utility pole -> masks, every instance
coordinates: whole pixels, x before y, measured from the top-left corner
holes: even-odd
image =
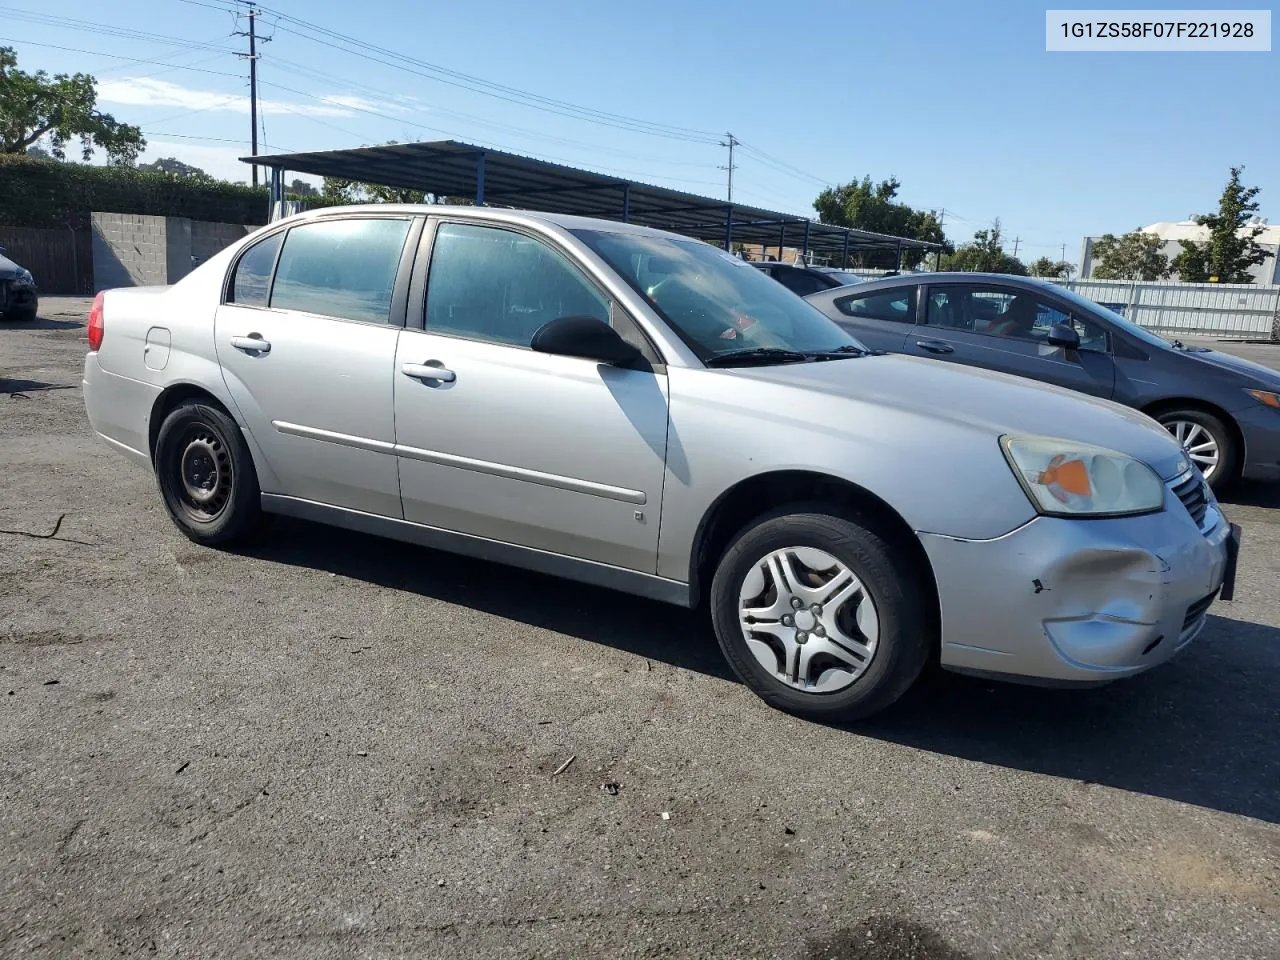
[[[1020,237],[1015,237],[1013,254],[1012,255],[1014,259],[1017,259],[1018,251],[1020,243]]]
[[[728,174],[727,191],[727,199],[731,204],[732,200],[732,193],[733,173],[735,166],[733,159],[733,155],[734,147],[739,143],[731,133],[726,133],[727,141],[720,141],[720,145],[728,148],[728,166],[720,166],[717,168],[727,170]]]
[[[258,104],[256,64],[257,60],[256,45],[256,18],[259,12],[250,0],[238,0],[248,6],[248,31],[237,31],[236,35],[247,36],[249,47],[248,53],[238,55],[249,60],[250,89],[251,141],[251,156],[258,156],[258,124],[257,120]],[[258,185],[258,166],[252,164],[252,184],[255,189]]]

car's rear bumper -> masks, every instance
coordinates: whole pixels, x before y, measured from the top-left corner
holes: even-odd
[[[1242,474],[1245,479],[1268,480],[1280,480],[1280,411],[1258,404],[1233,415],[1244,439],[1244,459]]]
[[[1197,636],[1227,571],[1230,528],[1213,504],[1212,527],[1202,534],[1175,498],[1158,514],[1118,519],[1078,520],[1041,517],[998,539],[978,541],[928,534],[919,535],[933,567],[941,602],[942,635],[941,664],[949,669],[1066,685],[1094,684],[1136,674],[1166,661]]]

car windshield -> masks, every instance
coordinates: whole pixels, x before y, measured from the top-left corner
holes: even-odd
[[[580,230],[573,233],[603,259],[643,297],[704,362],[724,363],[732,353],[754,362],[793,362],[855,355],[867,349],[818,310],[749,263],[700,241],[648,234]]]
[[[1062,287],[1055,287],[1054,292],[1059,296],[1086,311],[1100,316],[1109,323],[1134,337],[1154,346],[1169,347],[1171,342],[1139,326],[1112,310],[1075,292]]]
[[[826,273],[844,285],[850,285],[865,282],[865,278],[855,274],[837,270],[827,270]]]

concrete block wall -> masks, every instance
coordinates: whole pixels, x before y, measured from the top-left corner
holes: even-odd
[[[91,213],[94,291],[109,287],[163,284],[168,282],[168,262],[166,218],[142,215]]]
[[[197,265],[246,235],[255,228],[247,225],[189,220],[185,218],[96,212],[91,214],[94,292],[111,287],[172,284],[184,277]]]
[[[248,225],[203,221],[189,221],[191,255],[196,258],[197,264],[208,259],[229,245],[242,239],[257,227]]]

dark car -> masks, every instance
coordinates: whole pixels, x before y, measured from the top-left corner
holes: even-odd
[[[6,250],[0,246],[0,315],[6,320],[29,321],[35,319],[38,309],[38,300],[35,282],[32,273],[6,257]]]
[[[857,282],[860,278],[849,279],[852,275],[802,265],[768,261],[752,261],[751,265],[773,277],[797,295],[804,296]]]
[[[1029,278],[989,274],[927,273],[873,280],[855,287],[833,288],[805,298],[871,348],[962,363],[1044,381],[1125,404],[1150,415],[1174,434],[1216,490],[1238,477],[1280,480],[1280,372],[1224,353],[1161,338],[1104,307],[1062,287]]]

